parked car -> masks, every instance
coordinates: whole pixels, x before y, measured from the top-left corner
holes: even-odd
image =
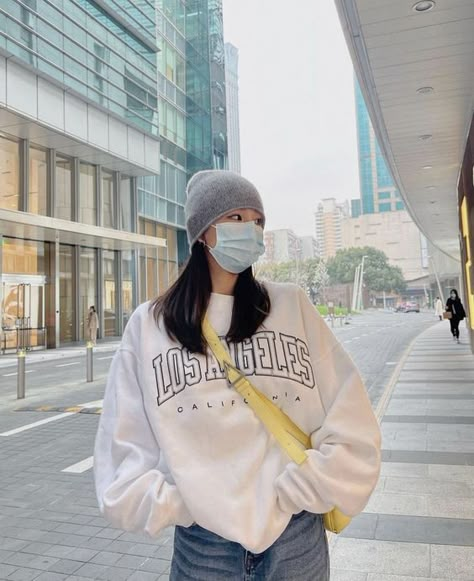
[[[410,312],[414,312],[418,313],[420,312],[420,308],[417,302],[408,302],[406,303],[405,304],[404,311],[402,311],[406,313]]]

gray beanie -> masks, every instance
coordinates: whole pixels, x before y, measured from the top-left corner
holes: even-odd
[[[236,173],[225,170],[205,170],[194,174],[187,185],[187,199],[185,207],[187,236],[191,248],[201,235],[214,223],[230,211],[238,209],[252,209],[260,212],[265,220],[262,200],[255,186],[249,181]]]

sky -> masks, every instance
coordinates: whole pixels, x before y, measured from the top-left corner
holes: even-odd
[[[268,229],[291,228],[299,235],[314,235],[314,214],[319,199],[332,197],[342,200],[359,197],[359,188],[353,80],[353,68],[333,0],[223,0],[225,41],[234,44],[239,50],[240,125],[242,174],[255,183],[261,193],[265,206]]]

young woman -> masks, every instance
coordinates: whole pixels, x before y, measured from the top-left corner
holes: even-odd
[[[263,252],[264,207],[256,188],[247,180],[228,171],[207,171],[196,174],[189,182],[186,215],[191,257],[178,280],[163,297],[138,308],[130,319],[110,371],[95,448],[94,467],[99,508],[108,520],[125,530],[144,531],[153,537],[168,525],[176,525],[171,581],[275,580],[327,581],[329,577],[328,549],[321,515],[336,506],[346,515],[355,515],[363,509],[378,479],[380,464],[380,433],[367,394],[356,368],[303,292],[295,285],[260,283],[254,278],[251,266]],[[302,465],[293,464],[241,396],[227,383],[225,373],[204,341],[201,325],[205,314],[219,336],[225,340],[236,366],[274,403],[284,410],[301,429],[311,436],[312,447]]]
[[[451,332],[453,336],[454,341],[460,342],[459,323],[466,317],[465,311],[456,289],[452,289],[449,297],[446,304],[446,311],[453,313],[450,319]]]
[[[88,340],[92,342],[95,346],[97,340],[98,324],[98,316],[96,311],[95,306],[90,306],[87,319],[87,332]]]

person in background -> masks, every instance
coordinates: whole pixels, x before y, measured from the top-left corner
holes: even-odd
[[[348,517],[362,512],[377,482],[380,468],[380,431],[365,388],[354,364],[301,289],[293,284],[262,283],[255,279],[252,266],[264,252],[264,208],[256,187],[245,178],[225,170],[207,170],[194,175],[187,186],[186,221],[191,256],[176,282],[165,294],[133,311],[109,374],[94,455],[94,476],[99,507],[106,519],[125,530],[146,532],[154,538],[167,526],[176,525],[170,581],[329,581],[329,555],[322,514],[336,506]],[[203,337],[202,323],[205,317],[228,347],[237,367],[312,439],[303,464],[293,463],[233,386]]]
[[[88,340],[92,342],[94,345],[96,344],[98,327],[98,318],[95,306],[90,306],[90,307],[87,319],[87,324]]]
[[[442,302],[439,296],[437,296],[435,302],[435,312],[436,316],[438,316],[440,321],[443,320],[443,313],[444,311]]]
[[[452,289],[449,297],[446,304],[446,311],[451,313],[450,324],[451,328],[451,332],[453,336],[453,340],[460,344],[459,323],[465,318],[466,314],[463,306],[456,289]]]

